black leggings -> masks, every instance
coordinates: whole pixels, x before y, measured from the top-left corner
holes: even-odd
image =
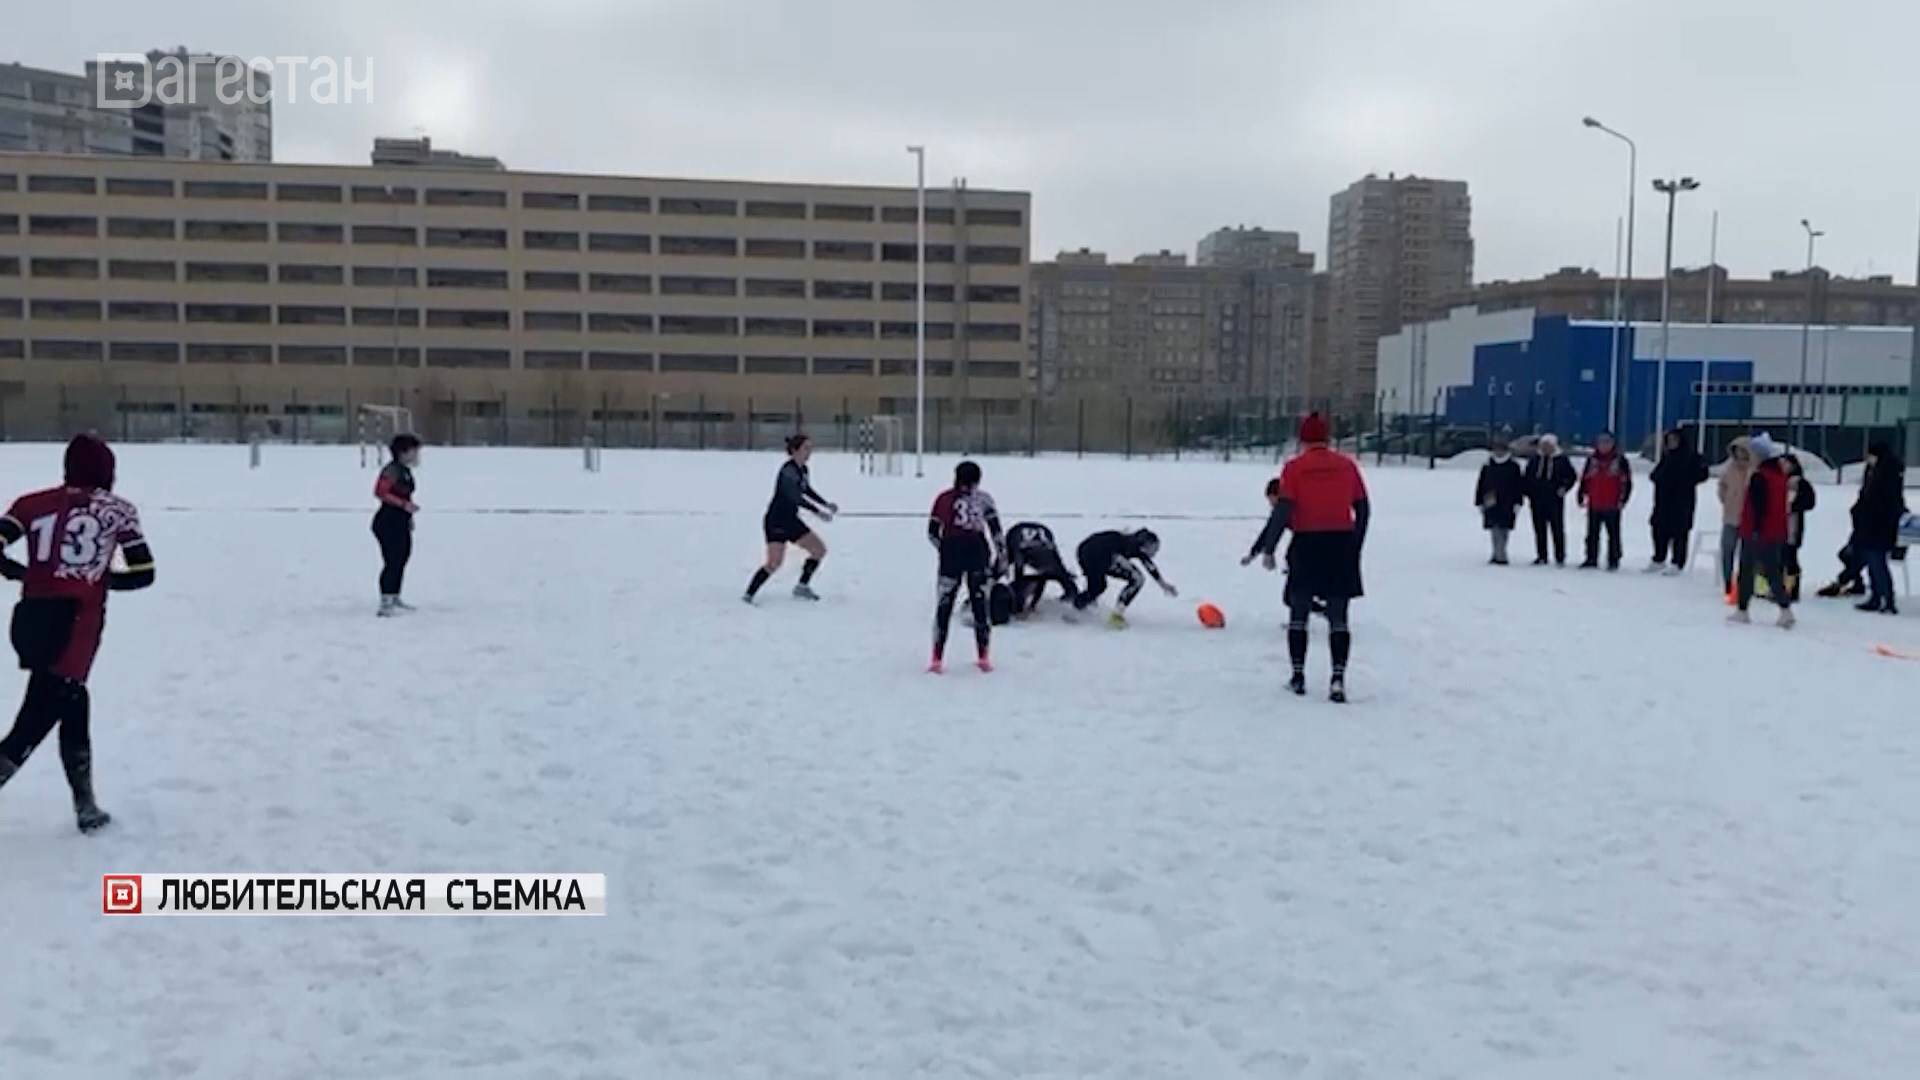
[[[56,725],[60,729],[59,744],[61,757],[71,783],[78,775],[84,777],[90,767],[90,696],[85,684],[43,671],[35,671],[30,676],[22,704],[13,727],[0,741],[0,756],[16,767],[21,766]]]
[[[1115,556],[1106,567],[1098,567],[1082,562],[1082,569],[1087,581],[1086,588],[1074,601],[1076,607],[1082,609],[1093,606],[1105,592],[1109,576],[1127,582],[1117,599],[1117,606],[1123,610],[1137,597],[1145,583],[1145,575],[1130,559]]]
[[[933,653],[936,659],[943,657],[958,591],[964,581],[974,621],[974,631],[978,655],[984,658],[988,652],[991,624],[986,597],[987,574],[984,570],[970,569],[962,572],[961,577],[942,575],[938,580],[938,596],[934,623]]]
[[[1029,611],[1039,602],[1049,582],[1061,585],[1066,601],[1075,601],[1080,593],[1078,582],[1066,568],[1056,553],[1041,552],[1038,557],[1016,554],[1013,559],[1013,576],[1012,589],[1015,613]]]
[[[381,550],[383,568],[378,582],[382,596],[398,596],[402,591],[405,569],[411,555],[412,545],[412,523],[410,515],[396,508],[384,507],[375,515],[372,529]]]

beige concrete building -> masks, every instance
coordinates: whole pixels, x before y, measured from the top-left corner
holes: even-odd
[[[205,163],[0,153],[0,433],[10,439],[55,437],[86,426],[120,437],[230,437],[241,432],[313,438],[344,437],[359,403],[403,404],[433,441],[570,442],[591,434],[617,444],[766,445],[801,423],[816,431],[876,412],[912,412],[915,360],[915,193],[913,189],[435,169]],[[970,421],[1019,415],[1031,395],[1025,338],[1030,195],[963,188],[929,192],[927,319],[930,429],[963,446]]]
[[[1889,274],[1857,278],[1834,276],[1820,266],[1808,271],[1775,270],[1766,278],[1732,278],[1723,267],[1675,268],[1670,292],[1671,318],[1676,323],[1798,324],[1877,326],[1909,326],[1915,321],[1916,289],[1911,285],[1896,285]],[[1566,267],[1538,279],[1487,282],[1451,299],[1449,306],[1472,305],[1485,312],[1531,308],[1544,315],[1554,314],[1583,319],[1612,319],[1615,280],[1592,269]],[[1662,282],[1656,278],[1635,278],[1622,284],[1622,305],[1630,322],[1658,322],[1661,316]],[[1713,312],[1707,310],[1710,290]]]
[[[1472,289],[1471,202],[1466,182],[1391,175],[1384,179],[1370,175],[1331,197],[1328,251],[1328,385],[1314,389],[1338,411],[1367,410],[1373,406],[1379,338],[1443,311],[1443,300]]]

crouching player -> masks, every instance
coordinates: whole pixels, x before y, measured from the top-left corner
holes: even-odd
[[[1006,538],[1013,576],[1012,586],[1013,610],[1014,615],[1030,615],[1042,597],[1049,583],[1056,583],[1062,588],[1064,599],[1071,603],[1077,599],[1080,592],[1076,578],[1065,566],[1050,529],[1039,523],[1022,522],[1008,530]]]

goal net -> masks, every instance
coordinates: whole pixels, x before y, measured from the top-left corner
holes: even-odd
[[[869,475],[900,475],[902,466],[901,459],[904,442],[904,431],[902,418],[890,415],[875,415],[862,420],[859,429],[859,444],[861,471]]]
[[[356,419],[361,467],[378,466],[384,462],[384,452],[395,435],[414,432],[413,419],[410,408],[398,406],[363,404],[358,407]]]

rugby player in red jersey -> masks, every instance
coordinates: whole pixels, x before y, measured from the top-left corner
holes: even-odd
[[[0,576],[22,582],[21,598],[13,613],[10,636],[22,668],[30,672],[25,698],[12,729],[0,741],[0,785],[6,784],[54,727],[60,728],[59,747],[81,832],[93,832],[111,821],[95,800],[91,776],[90,699],[86,684],[104,629],[107,592],[143,589],[154,582],[154,564],[133,504],[112,493],[115,463],[111,449],[95,435],[80,435],[66,447],[64,484],[18,497],[0,520],[0,549],[25,538],[26,563],[15,562],[0,551]],[[115,552],[124,551],[126,570],[112,569]]]

